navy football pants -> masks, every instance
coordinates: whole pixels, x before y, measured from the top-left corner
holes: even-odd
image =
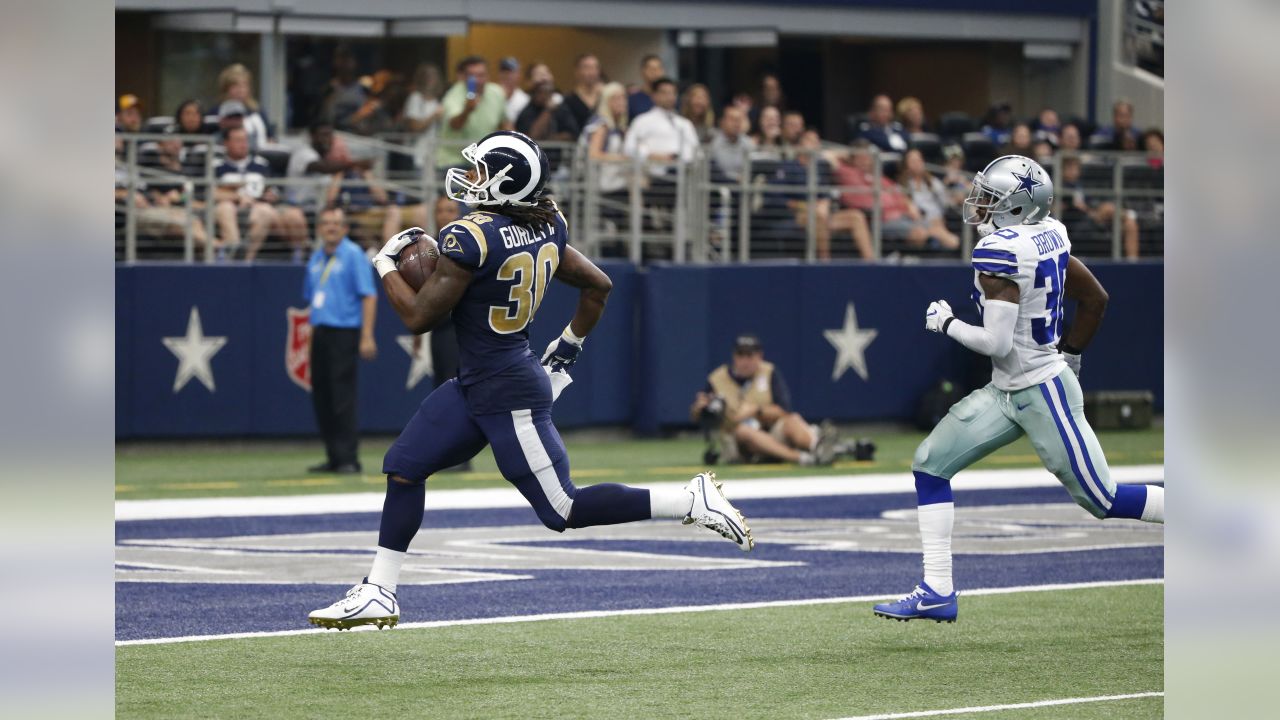
[[[650,515],[649,491],[605,483],[577,490],[570,479],[569,463],[564,444],[551,420],[551,408],[475,415],[471,414],[456,378],[441,385],[426,398],[385,456],[383,472],[420,486],[428,476],[471,459],[487,444],[491,446],[501,474],[520,491],[547,527],[560,532],[567,527],[583,527],[648,519]],[[388,499],[391,503],[395,481],[390,481]],[[417,512],[422,512],[421,499],[413,500],[418,503]]]

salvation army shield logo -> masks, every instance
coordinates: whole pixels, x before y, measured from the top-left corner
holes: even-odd
[[[309,393],[312,388],[309,354],[312,332],[312,327],[309,321],[309,308],[286,308],[287,332],[285,352],[285,369],[290,380]]]

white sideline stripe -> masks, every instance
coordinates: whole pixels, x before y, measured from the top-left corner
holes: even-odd
[[[192,498],[152,500],[124,500],[115,502],[115,520],[120,521],[217,517],[286,516],[343,513],[381,512],[384,492],[255,497]],[[724,479],[726,494],[731,500],[750,499],[861,495],[914,492],[914,480],[909,472],[894,473],[773,478]],[[431,510],[478,509],[526,507],[528,503],[512,486],[480,489],[440,490],[427,489],[427,507]],[[1060,485],[1058,479],[1043,468],[972,470],[959,475],[954,484],[957,490],[1034,488]],[[1164,478],[1164,465],[1112,466],[1111,475],[1116,482],[1131,483],[1162,482]],[[682,488],[687,480],[643,483],[642,488]]]
[[[994,712],[1065,705],[1157,697],[1164,697],[1164,691],[1147,692],[1113,695],[1056,699],[1010,704],[896,713],[858,716],[845,718],[840,720],[897,720],[911,718],[925,718],[951,715]]]
[[[867,596],[805,599],[637,609],[586,611],[403,623],[398,625],[398,629],[416,629],[547,621],[588,619],[627,616],[640,616],[719,611],[850,603],[860,603],[896,599],[901,596],[869,595]],[[323,634],[331,631],[318,628],[292,630],[251,632],[127,640],[116,640],[116,647],[142,645]],[[1091,582],[967,590],[960,591],[963,596],[993,595],[1115,587],[1120,586],[1165,584],[1162,578]],[[357,632],[375,630],[366,626],[350,631]]]

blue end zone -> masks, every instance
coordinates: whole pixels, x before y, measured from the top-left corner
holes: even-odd
[[[592,610],[626,609],[903,593],[920,579],[920,558],[914,552],[833,552],[765,542],[748,556],[751,560],[801,562],[803,566],[705,571],[498,570],[498,574],[533,576],[528,580],[401,586],[402,621],[445,620]],[[305,628],[307,612],[332,602],[346,586],[143,583],[117,583],[117,640]],[[1133,547],[1104,550],[1006,555],[957,555],[954,570],[960,587],[1001,587],[1164,577],[1163,547]],[[117,537],[122,540],[377,529],[377,515],[367,513],[346,515],[130,522],[117,524]],[[914,493],[885,495],[753,500],[738,503],[748,518],[871,518],[888,510],[914,507]],[[537,524],[531,509],[428,512],[424,526],[459,527]],[[1060,487],[1021,490],[957,491],[957,505],[984,505],[1064,502]],[[728,558],[744,557],[728,543],[627,542],[622,550]],[[619,549],[617,542],[569,540],[574,547]],[[1082,522],[1094,522],[1082,512]]]

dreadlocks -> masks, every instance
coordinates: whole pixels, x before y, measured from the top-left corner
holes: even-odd
[[[557,213],[557,209],[553,201],[546,196],[539,198],[536,206],[496,205],[482,206],[486,211],[499,213],[511,219],[514,224],[524,226],[531,229],[545,225],[554,224],[554,219]]]

